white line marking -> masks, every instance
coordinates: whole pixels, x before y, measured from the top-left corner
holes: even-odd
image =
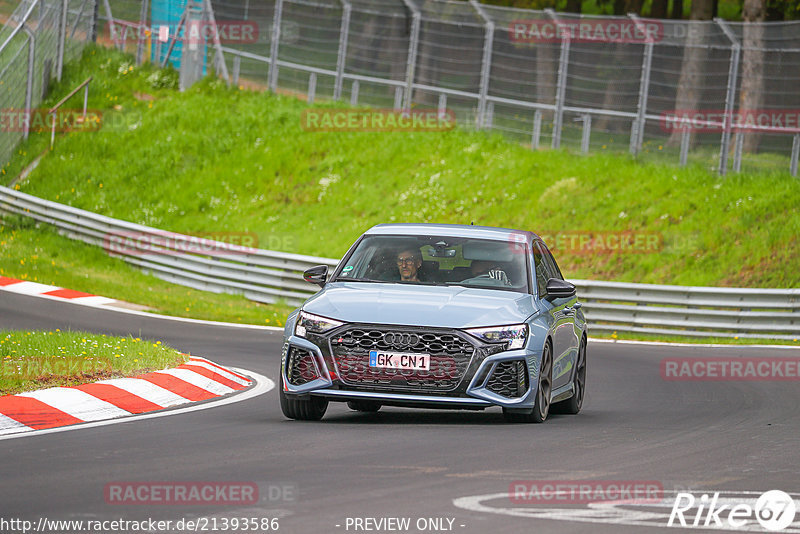
[[[237,368],[231,368],[236,372],[247,375],[255,381],[255,385],[249,389],[239,392],[233,395],[216,400],[200,403],[187,407],[132,416],[55,428],[19,433],[6,436],[0,436],[0,441],[4,440],[38,436],[55,433],[118,424],[147,419],[163,417],[203,410],[247,400],[271,391],[275,387],[275,383],[264,375]]]
[[[181,365],[184,366],[196,366],[210,370],[232,381],[245,386],[249,384],[249,382],[227,371],[206,362],[192,359]]]
[[[155,373],[169,375],[185,381],[197,387],[218,395],[224,395],[235,391],[234,389],[197,373],[188,369],[169,369],[155,372]]]
[[[112,385],[160,406],[164,408],[187,403],[191,401],[168,390],[146,380],[134,378],[119,378],[96,382],[99,384],[105,384]]]
[[[62,387],[56,387],[47,389],[23,393],[16,396],[33,398],[83,421],[95,421],[124,416],[132,414],[127,411],[78,389]]]
[[[668,521],[673,504],[673,499],[665,494],[664,499],[659,503],[638,504],[622,501],[588,503],[586,508],[549,508],[534,506],[519,506],[515,507],[489,506],[484,502],[502,499],[508,504],[513,504],[507,492],[463,497],[452,500],[454,506],[474,512],[520,517],[536,520],[544,519],[579,522],[639,526],[708,530],[763,531],[759,523],[753,519],[748,521],[743,527],[733,528],[725,520],[722,527],[704,525],[681,527],[669,526]],[[749,498],[723,498],[719,502],[748,502],[754,506],[757,497],[763,493],[758,491],[693,490],[692,493],[698,495],[702,493],[712,494],[717,491],[722,495],[753,495]],[[800,532],[800,521],[796,521],[780,532],[795,534]],[[789,493],[796,500],[799,494]]]

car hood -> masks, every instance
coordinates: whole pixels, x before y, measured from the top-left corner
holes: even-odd
[[[305,303],[302,309],[307,312],[346,322],[371,323],[462,328],[522,323],[537,311],[533,296],[526,294],[508,291],[450,286],[426,286],[386,283],[336,282],[329,284],[320,292]]]

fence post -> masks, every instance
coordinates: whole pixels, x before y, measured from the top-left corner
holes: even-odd
[[[270,62],[268,78],[268,86],[270,90],[274,92],[277,88],[278,72],[278,52],[280,36],[280,29],[282,13],[283,0],[276,0],[274,11],[273,25],[270,50]]]
[[[421,20],[421,13],[415,4],[410,0],[402,0],[412,14],[412,25],[407,60],[406,85],[404,99],[404,109],[411,109],[413,93],[413,87],[416,67],[419,39]]]
[[[531,147],[534,150],[539,148],[540,138],[541,132],[542,114],[541,110],[537,109],[534,113],[533,130],[532,134]]]
[[[106,17],[107,17],[109,21],[109,25],[110,35],[113,43],[119,48],[119,44],[117,40],[117,32],[116,27],[110,5],[108,0],[103,0],[106,13]]]
[[[309,74],[308,88],[307,91],[307,102],[309,105],[314,103],[315,98],[316,86],[317,82],[317,78],[316,73],[313,72]]]
[[[735,106],[736,85],[738,73],[738,65],[741,47],[739,42],[735,35],[724,20],[715,17],[715,22],[719,25],[731,43],[731,59],[729,69],[725,108],[724,126],[721,141],[719,167],[719,175],[725,175],[727,171],[727,166],[730,147],[730,142],[733,110]]]
[[[553,10],[549,8],[544,10],[556,24],[562,37],[561,42],[556,98],[553,128],[552,148],[557,150],[560,146],[562,127],[563,123],[564,103],[566,91],[567,76],[570,46],[570,30],[564,31]]]
[[[359,89],[359,80],[354,80],[351,86],[351,95],[350,102],[351,106],[355,107],[358,103]]]
[[[147,22],[148,0],[143,0],[141,6],[139,23],[136,56],[136,61],[137,65],[141,65],[143,61],[145,34],[147,26]]]
[[[28,117],[24,125],[24,139],[27,140],[29,135],[30,123],[32,112],[31,108],[32,104],[33,81],[35,62],[35,34],[24,25],[23,24],[22,29],[29,37],[28,46],[28,64],[26,84],[25,103],[24,113],[26,113]]]
[[[478,113],[478,129],[487,127],[485,118],[488,89],[490,81],[495,24],[480,4],[475,0],[469,0],[472,6],[483,20],[486,25],[486,29],[481,67],[481,75],[479,92]]]
[[[238,55],[234,55],[233,60],[233,71],[232,76],[234,85],[238,86],[240,72],[241,64],[241,57]]]
[[[337,58],[336,76],[333,99],[338,101],[341,97],[343,80],[349,36],[349,29],[352,7],[349,0],[341,0],[343,7],[343,12],[340,29],[340,33],[339,48]]]
[[[403,88],[399,86],[396,86],[395,89],[394,106],[394,110],[398,110],[402,109],[403,93]]]
[[[438,103],[437,115],[440,119],[445,117],[447,108],[447,95],[444,93],[440,93]]]
[[[734,139],[734,154],[733,171],[738,173],[741,169],[741,163],[743,147],[744,137],[744,132],[740,131],[735,134]]]
[[[68,0],[62,0],[59,16],[59,22],[56,65],[57,71],[57,77],[58,81],[61,81],[62,77],[66,40],[66,25],[68,5]]]
[[[798,159],[800,159],[800,134],[795,134],[793,138],[793,142],[791,155],[790,166],[790,174],[795,177],[797,176],[798,172]]]
[[[582,133],[581,148],[581,152],[586,155],[589,152],[591,125],[592,120],[591,115],[587,113],[582,115],[578,120],[583,122]]]
[[[650,78],[654,44],[652,38],[648,38],[645,45],[642,66],[642,72],[640,82],[637,109],[637,116],[632,126],[632,130],[629,150],[634,156],[638,155],[642,145],[644,133],[649,92]],[[633,20],[639,30],[645,35],[649,35],[638,16],[634,13],[629,13],[629,17]]]
[[[91,41],[96,44],[98,32],[99,14],[99,2],[94,0],[93,4],[94,4],[92,24],[91,31]]]
[[[688,160],[688,155],[690,144],[690,140],[691,134],[689,128],[683,130],[681,137],[680,148],[680,167],[686,167]]]

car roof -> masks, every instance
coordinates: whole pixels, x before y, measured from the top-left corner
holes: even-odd
[[[525,236],[527,242],[539,237],[532,232],[512,229],[484,226],[449,224],[404,223],[396,224],[381,224],[374,226],[365,232],[365,235],[404,235],[415,236],[438,235],[454,237],[468,237],[495,240],[506,240],[510,239],[519,240],[521,236]]]

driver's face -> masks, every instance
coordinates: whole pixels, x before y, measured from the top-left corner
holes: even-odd
[[[400,274],[403,281],[417,281],[417,272],[421,264],[421,260],[414,257],[413,251],[404,251],[397,255],[397,263]]]

